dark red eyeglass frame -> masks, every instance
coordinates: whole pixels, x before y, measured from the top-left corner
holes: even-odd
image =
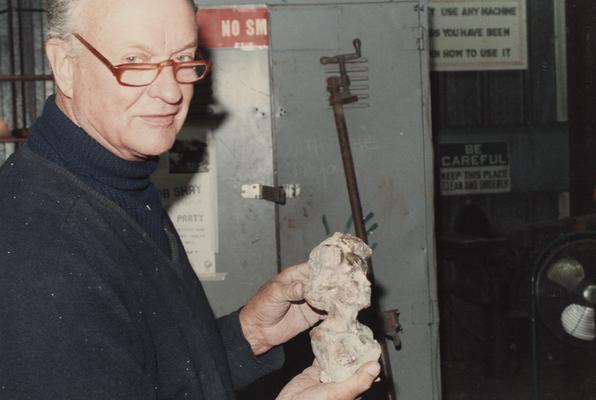
[[[120,84],[124,86],[137,87],[148,86],[156,80],[163,68],[172,66],[174,72],[174,76],[178,83],[184,84],[197,82],[205,78],[209,72],[212,66],[212,62],[205,60],[198,60],[182,62],[177,62],[171,59],[166,60],[159,63],[129,63],[114,65],[87,41],[77,33],[72,34],[76,38],[110,70]],[[158,71],[153,81],[146,84],[140,85],[129,84],[121,81],[122,74],[128,70],[151,70],[156,68]],[[203,73],[199,78],[192,82],[179,82],[176,77],[179,69],[187,67],[198,66],[201,65],[206,66]]]

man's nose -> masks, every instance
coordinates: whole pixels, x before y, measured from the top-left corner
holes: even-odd
[[[153,97],[160,98],[164,101],[170,104],[176,104],[180,102],[182,98],[182,92],[180,84],[177,81],[174,74],[174,70],[172,66],[167,66],[162,68],[155,80],[151,85],[149,93]]]

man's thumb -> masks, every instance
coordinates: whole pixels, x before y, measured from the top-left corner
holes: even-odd
[[[293,282],[290,286],[287,291],[287,296],[289,301],[299,301],[304,300],[304,284],[301,282]]]
[[[381,369],[379,362],[370,362],[365,364],[358,370],[356,374],[358,378],[359,390],[362,392],[370,388],[373,382],[379,374]]]
[[[370,362],[361,367],[361,372],[364,374],[368,375],[373,378],[375,378],[379,375],[380,371],[380,367],[379,363],[375,362],[376,363]]]

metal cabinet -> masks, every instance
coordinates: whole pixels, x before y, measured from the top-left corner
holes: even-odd
[[[369,239],[375,247],[373,258],[382,309],[399,308],[403,349],[390,351],[398,398],[405,400],[440,399],[440,379],[434,233],[432,148],[430,126],[428,63],[425,47],[426,16],[424,7],[416,2],[356,2],[312,4],[273,3],[267,6],[269,16],[268,47],[248,50],[219,49],[212,52],[216,62],[214,82],[215,96],[222,104],[228,118],[215,131],[218,173],[219,237],[218,270],[227,272],[225,281],[205,282],[206,290],[218,314],[238,308],[259,285],[275,273],[278,263],[283,266],[305,261],[310,250],[332,232],[350,230],[350,209],[334,122],[325,85],[326,70],[319,57],[352,52],[353,38],[361,39],[363,55],[367,60],[355,74],[364,78],[359,83],[368,96],[345,110],[367,226],[372,232]],[[281,207],[263,200],[243,199],[240,193],[242,185],[253,183],[271,185],[300,184],[301,194]],[[222,7],[221,2],[212,2],[213,6]]]

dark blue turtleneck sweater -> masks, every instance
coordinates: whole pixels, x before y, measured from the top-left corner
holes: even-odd
[[[121,207],[138,223],[145,229],[150,236],[166,254],[170,254],[169,243],[162,224],[164,210],[161,205],[159,195],[149,178],[158,166],[157,157],[142,161],[128,161],[117,157],[108,151],[68,118],[56,105],[54,95],[47,100],[42,114],[31,128],[28,144],[32,150],[45,158],[62,166],[97,191],[113,201]]]

